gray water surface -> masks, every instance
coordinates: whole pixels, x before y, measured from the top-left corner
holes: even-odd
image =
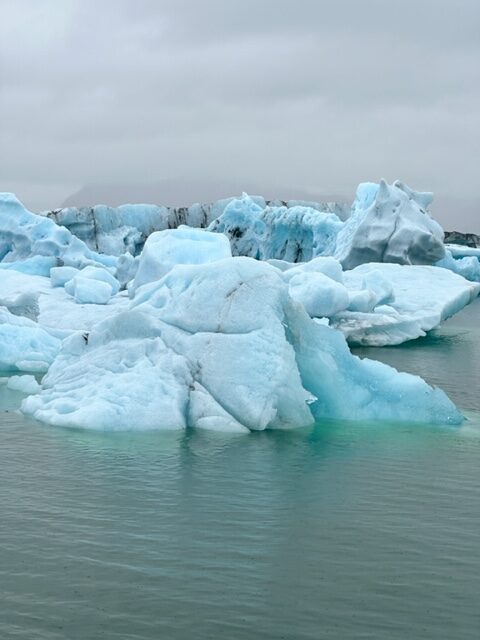
[[[421,375],[444,388],[471,419],[460,429],[412,425],[325,423],[308,430],[229,436],[192,430],[185,433],[100,433],[51,428],[30,422],[10,410],[0,414],[0,639],[208,639],[279,639],[478,640],[480,633],[480,402],[479,398],[480,306],[477,302],[430,337],[402,347],[357,351]],[[0,399],[4,408],[14,408],[19,394]]]

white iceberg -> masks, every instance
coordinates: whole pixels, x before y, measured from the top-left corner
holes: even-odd
[[[406,264],[432,264],[443,258],[445,254],[443,242],[444,236],[442,227],[430,217],[426,210],[434,196],[430,193],[415,192],[398,180],[389,186],[383,179],[380,184],[364,183],[359,185],[351,216],[342,227],[336,238],[335,256],[342,264],[345,269],[352,269],[361,264],[375,262]]]
[[[97,324],[87,336],[77,334],[65,340],[61,352],[42,381],[42,390],[23,401],[22,409],[25,413],[50,424],[75,427],[120,430],[202,427],[238,431],[301,427],[325,418],[400,420],[454,424],[462,422],[462,416],[442,391],[430,387],[418,377],[399,373],[385,365],[352,356],[341,334],[310,319],[301,305],[293,301],[280,271],[270,265],[246,258],[232,258],[208,264],[175,266],[160,281],[145,285],[139,290],[129,309]]]
[[[457,313],[479,295],[480,284],[470,282],[448,270],[430,266],[418,266],[374,263],[361,265],[350,271],[344,272],[344,282],[354,300],[355,292],[374,291],[376,281],[378,285],[375,295],[375,307],[362,313],[355,310],[341,312],[330,319],[331,326],[342,331],[349,343],[354,345],[375,346],[394,345],[423,336],[448,318]]]

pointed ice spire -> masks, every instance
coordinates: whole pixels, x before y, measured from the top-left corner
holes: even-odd
[[[389,200],[390,196],[390,189],[386,181],[382,178],[380,181],[378,190],[376,195],[375,202],[379,205],[383,204]]]

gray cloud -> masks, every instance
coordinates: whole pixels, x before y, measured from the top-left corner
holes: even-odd
[[[102,0],[0,0],[0,190],[14,190],[34,209],[56,206],[84,184],[141,185],[179,184],[178,198],[195,199],[195,184],[215,184],[212,194],[237,184],[254,185],[269,195],[275,190],[281,198],[299,192],[315,197],[333,193],[351,197],[358,181],[401,178],[415,188],[436,191],[438,206],[432,209],[444,224],[480,231],[475,215],[478,202],[476,179],[480,148],[480,4],[476,1],[422,0],[397,3],[381,0],[325,2],[321,0]]]

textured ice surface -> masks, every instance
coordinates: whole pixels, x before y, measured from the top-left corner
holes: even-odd
[[[480,285],[470,282],[448,270],[430,266],[416,266],[372,263],[365,264],[344,273],[344,282],[349,291],[376,290],[377,300],[374,308],[370,312],[360,313],[353,311],[342,312],[331,319],[331,325],[341,330],[351,344],[378,346],[393,345],[422,336],[468,304],[479,294]]]
[[[263,208],[245,193],[242,198],[232,200],[226,207],[222,215],[210,225],[209,230],[224,234],[229,238],[234,256],[248,256],[261,260],[278,259],[296,263],[310,260],[318,255],[330,255],[334,252],[336,236],[344,223],[334,214],[303,206],[285,207],[268,207]]]
[[[451,244],[445,244],[445,247],[455,259],[459,258],[470,257],[475,257],[480,261],[480,247],[472,247],[463,245]]]
[[[24,412],[51,424],[103,429],[149,429],[197,427],[239,431],[298,427],[323,418],[408,420],[417,422],[458,423],[463,419],[442,391],[433,389],[419,378],[398,372],[384,365],[352,356],[341,334],[310,319],[301,305],[292,300],[281,272],[270,265],[246,258],[232,258],[213,263],[200,265],[177,265],[159,281],[142,287],[128,309],[96,325],[86,338],[79,333],[65,340],[62,350],[44,379],[41,392],[26,399],[22,406]]]
[[[149,236],[138,262],[138,268],[132,284],[129,289],[132,295],[141,286],[147,283],[160,280],[172,267],[178,264],[200,264],[214,262],[231,256],[230,244],[225,236],[212,233],[200,229],[196,229],[184,226],[175,229],[156,232]]]
[[[455,273],[462,276],[468,280],[475,282],[480,282],[480,249],[465,247],[461,250],[451,245],[446,250],[444,258],[436,263],[436,266],[451,270]]]
[[[104,268],[98,267],[88,266],[74,274],[72,278],[65,283],[65,291],[74,298],[76,302],[81,303],[107,304],[113,295],[117,294],[120,288],[120,284],[112,274]]]
[[[398,181],[389,186],[384,180],[378,185],[366,182],[358,187],[356,199],[352,208],[352,215],[337,234],[335,255],[346,269],[351,269],[361,264],[371,262],[388,262],[402,264],[433,264],[444,257],[443,230],[429,215],[426,210],[433,197],[430,193],[415,192]]]
[[[11,371],[42,372],[46,371],[60,350],[61,340],[53,335],[47,330],[28,318],[11,314],[5,307],[0,307],[0,371]]]
[[[44,213],[59,225],[65,226],[93,250],[118,256],[127,251],[135,256],[140,253],[147,238],[152,232],[176,228],[182,225],[205,228],[223,213],[226,207],[236,198],[230,197],[206,204],[194,204],[188,207],[176,208],[145,204],[126,204],[115,208],[102,205],[78,208],[72,207]],[[272,201],[271,206],[292,208],[297,206],[308,207],[322,212],[333,213],[344,219],[348,216],[349,207],[343,203],[321,202],[310,202],[291,200],[286,202]],[[267,207],[267,201],[261,196],[252,196],[251,199],[263,209]]]
[[[8,389],[20,392],[24,394],[29,395],[36,393],[41,389],[39,384],[33,375],[15,375],[10,377],[9,377],[6,385]]]
[[[63,266],[65,267],[55,267],[51,269],[49,273],[50,277],[51,287],[62,287],[75,276],[81,271],[76,268]]]
[[[23,270],[20,261],[26,261],[30,273],[45,275],[54,265],[54,259],[59,264],[74,266],[85,266],[89,264],[100,264],[113,267],[116,265],[116,258],[99,254],[90,250],[85,244],[66,229],[57,225],[51,219],[28,212],[18,199],[12,193],[0,193],[0,262],[4,263],[3,269],[9,263],[19,265],[14,267]]]

